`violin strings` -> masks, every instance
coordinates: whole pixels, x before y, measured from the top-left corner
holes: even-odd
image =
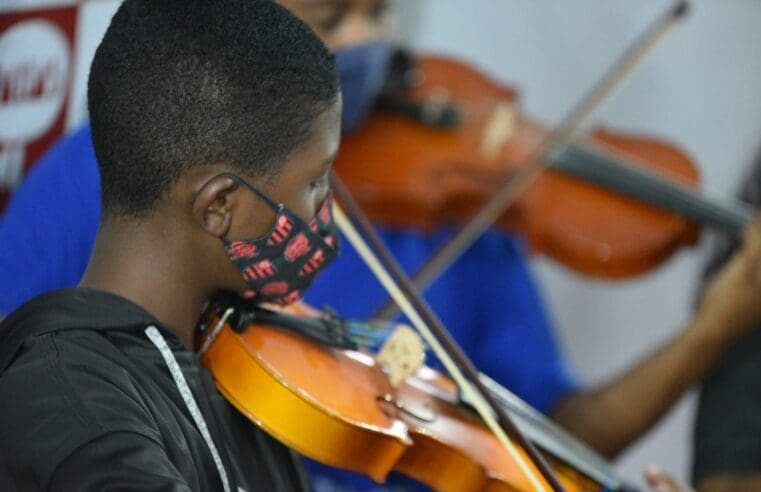
[[[546,169],[552,160],[552,156],[578,137],[584,124],[613,96],[636,71],[661,42],[688,10],[689,4],[688,0],[680,0],[670,7],[666,14],[658,19],[613,65],[537,148],[526,162],[525,167],[507,180],[470,221],[465,224],[413,277],[413,284],[423,291],[500,218],[503,214]],[[392,300],[375,314],[374,318],[389,319],[398,311]]]
[[[471,383],[465,378],[460,369],[444,348],[413,306],[410,301],[383,266],[338,204],[333,202],[333,213],[336,223],[348,240],[388,293],[393,298],[439,359],[460,388],[468,397],[483,420],[518,465],[523,473],[537,491],[544,491],[547,487],[521,455],[509,437],[496,421],[482,395],[474,389]]]

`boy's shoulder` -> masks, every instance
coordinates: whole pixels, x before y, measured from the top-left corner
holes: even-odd
[[[1,459],[22,462],[55,463],[83,444],[107,433],[124,431],[140,433],[154,439],[161,439],[144,400],[144,390],[138,388],[135,377],[141,371],[125,352],[124,347],[138,343],[140,333],[133,327],[153,320],[150,316],[126,300],[108,293],[85,289],[68,289],[47,294],[34,299],[10,315],[0,326],[0,454]]]
[[[102,334],[84,329],[42,334],[25,340],[16,357],[0,376],[0,451],[0,456],[10,470],[31,467],[27,472],[37,477],[50,477],[65,459],[86,444],[110,434],[125,432],[136,434],[160,443],[161,437],[157,427],[148,425],[153,419],[122,360],[119,350]]]

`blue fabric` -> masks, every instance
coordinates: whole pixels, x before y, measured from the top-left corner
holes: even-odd
[[[500,232],[492,231],[480,239],[427,293],[426,297],[478,367],[542,411],[547,411],[563,396],[575,388],[554,341],[550,322],[546,316],[526,266],[524,249],[519,242]],[[29,299],[43,292],[76,285],[83,273],[93,245],[100,214],[100,183],[88,127],[83,127],[60,142],[42,158],[16,192],[0,221],[0,314],[8,313]],[[364,318],[376,310],[387,299],[381,288],[345,240],[341,256],[317,279],[305,299],[317,307],[329,305],[343,316]],[[381,231],[383,238],[404,267],[413,272],[452,232],[444,229],[429,235],[414,230]],[[316,483],[335,484],[327,472]],[[359,490],[369,490],[369,483],[354,482]],[[341,490],[352,490],[349,484]]]
[[[96,160],[90,139],[89,126],[85,126],[59,142],[40,159],[13,195],[0,220],[0,316],[7,314],[28,300],[43,292],[76,285],[82,276],[92,250],[100,213],[100,181]]]
[[[366,119],[373,105],[380,94],[388,77],[389,68],[394,52],[394,45],[387,40],[378,40],[339,49],[335,53],[337,69],[339,74],[343,101],[342,122],[342,132],[346,133],[356,131]]]

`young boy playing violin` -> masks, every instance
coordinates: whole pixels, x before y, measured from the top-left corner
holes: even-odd
[[[490,231],[426,294],[429,300],[480,368],[550,415],[606,455],[614,455],[650,427],[681,393],[698,379],[727,343],[746,330],[725,313],[747,311],[750,316],[759,316],[751,299],[731,294],[735,290],[742,291],[751,285],[735,269],[722,289],[716,290],[684,335],[627,374],[598,389],[579,389],[566,368],[553,337],[552,330],[528,271],[520,244],[502,232]],[[92,249],[100,208],[96,198],[100,184],[87,127],[62,142],[39,164],[15,196],[0,224],[0,242],[13,245],[0,254],[0,311],[7,312],[35,293],[77,284]],[[335,52],[344,95],[343,122],[345,131],[358,131],[371,103],[388,47],[384,42],[389,26],[387,2],[375,0],[283,0],[279,1],[312,26],[326,45]],[[338,260],[318,279],[305,298],[315,305],[330,304],[341,314],[366,317],[387,297],[347,244]],[[418,266],[451,234],[446,229],[429,234],[409,229],[380,231],[392,250],[410,271]],[[343,476],[328,478],[322,469],[316,487],[348,487]],[[487,282],[494,297],[486,298],[473,287]],[[336,288],[362,284],[362,289]],[[51,241],[36,240],[44,235]],[[57,247],[45,246],[52,241]]]
[[[0,330],[0,490],[113,490],[234,491],[307,489],[297,461],[290,451],[263,434],[222,399],[192,351],[194,326],[207,298],[218,289],[236,290],[264,302],[294,301],[336,253],[335,232],[329,219],[329,171],[339,146],[341,99],[334,58],[309,27],[281,6],[262,0],[125,0],[114,17],[92,63],[88,86],[92,136],[102,186],[102,215],[93,253],[80,287],[43,294],[9,315]],[[285,254],[286,243],[299,235],[305,245],[297,256]],[[257,251],[256,265],[242,265],[240,250]]]
[[[468,352],[482,369],[543,411],[549,411],[560,397],[574,390],[576,386],[555,344],[551,327],[529,274],[520,243],[499,231],[492,231],[479,241],[428,293],[428,298]],[[0,253],[0,315],[8,313],[33,296],[48,291],[78,284],[93,248],[100,212],[100,179],[87,125],[59,142],[36,166],[14,195],[0,222],[0,243],[5,244]],[[282,4],[310,24],[323,41],[336,55],[343,96],[342,126],[344,131],[359,131],[383,76],[383,67],[390,52],[388,2],[376,0],[324,1],[300,0],[281,0]],[[318,306],[333,305],[341,315],[367,317],[385,300],[385,294],[361,263],[355,252],[345,242],[342,254],[307,293],[307,300]],[[430,234],[413,229],[380,231],[384,239],[403,264],[411,268],[417,266],[450,235],[449,229]],[[493,283],[494,300],[461,295],[476,281]],[[324,468],[316,479],[316,487],[347,487],[345,474],[328,477]],[[336,292],[335,285],[351,286],[363,281],[363,289],[346,288],[344,293]],[[370,482],[355,478],[359,490],[371,486]],[[489,344],[480,343],[485,337],[493,341]]]

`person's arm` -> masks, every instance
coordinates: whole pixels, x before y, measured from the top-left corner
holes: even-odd
[[[761,220],[757,220],[746,232],[743,246],[711,281],[706,290],[695,316],[682,334],[626,373],[610,383],[594,389],[573,394],[563,400],[553,409],[551,416],[564,427],[607,457],[613,457],[652,426],[688,388],[700,380],[719,359],[731,343],[761,320]]]

